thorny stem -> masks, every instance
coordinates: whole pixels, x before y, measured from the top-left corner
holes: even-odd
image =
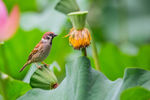
[[[92,46],[92,54],[94,59],[95,67],[96,70],[100,71],[100,66],[99,62],[98,55],[95,42],[94,37],[94,36],[90,27],[88,23],[87,22],[87,26],[91,34],[92,40],[91,44]]]

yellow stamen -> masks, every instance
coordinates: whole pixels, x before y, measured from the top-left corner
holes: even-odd
[[[75,48],[73,49],[78,49],[86,47],[90,45],[91,38],[90,33],[88,30],[88,29],[85,28],[81,30],[77,30],[73,28],[70,30],[70,31],[69,35],[66,36],[69,36],[69,40],[70,44]]]

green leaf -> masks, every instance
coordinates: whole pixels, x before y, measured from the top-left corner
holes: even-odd
[[[130,88],[124,91],[123,92],[121,95],[121,100],[149,100],[150,98],[150,91],[148,91],[148,90],[141,87],[133,87],[135,88]]]
[[[3,98],[0,94],[0,100],[3,100]]]
[[[11,12],[11,8],[12,9],[14,5],[18,4],[21,11],[21,12],[28,11],[36,11],[37,9],[36,0],[26,0],[26,4],[24,1],[20,0],[8,0],[10,1],[7,0],[3,0],[9,12],[10,10]]]
[[[143,45],[142,47],[141,45],[139,52],[137,56],[138,65],[144,68],[149,69],[150,69],[150,45]]]
[[[60,0],[55,7],[55,9],[65,14],[67,14],[71,12],[79,11],[79,8],[77,4],[76,0]]]
[[[150,70],[150,61],[149,63],[150,55],[150,45],[144,45],[139,48],[139,52],[135,55],[131,55],[123,53],[120,49],[120,48],[115,45],[111,43],[106,43],[101,46],[101,50],[99,56],[99,63],[100,61],[101,71],[111,80],[115,80],[120,77],[124,77],[123,76],[125,68],[134,67],[136,67]]]
[[[59,86],[55,90],[51,90],[47,91],[39,89],[33,89],[29,91],[23,96],[18,99],[19,100],[47,100],[48,98],[51,100],[119,100],[121,92],[125,90],[126,89],[137,86],[140,86],[145,88],[150,89],[150,85],[149,87],[150,81],[150,72],[142,69],[132,68],[130,68],[125,71],[125,75],[123,79],[119,79],[115,81],[111,81],[106,78],[103,74],[97,71],[96,71],[90,67],[90,61],[85,57],[80,57],[76,59],[75,60],[66,65],[66,77]]]
[[[29,86],[30,85],[21,81],[15,80],[14,79],[10,77],[5,74],[1,74],[0,72],[1,75],[0,80],[0,92],[4,98],[6,100],[16,100],[16,98],[24,94],[29,90],[32,88]]]
[[[124,71],[126,67],[135,67],[133,66],[138,67],[136,64],[137,63],[136,56],[132,56],[122,53],[117,46],[111,43],[105,43],[107,44],[103,44],[101,48],[101,50],[99,56],[99,60],[101,68],[101,71],[111,80],[115,80],[119,77],[123,77]]]

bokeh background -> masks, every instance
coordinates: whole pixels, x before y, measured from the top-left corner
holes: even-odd
[[[115,80],[122,77],[124,73],[125,67],[138,67],[143,68],[149,70],[150,68],[150,6],[149,8],[150,0],[77,0],[77,1],[82,11],[87,10],[89,11],[88,17],[88,21],[91,28],[93,32],[99,57],[100,69],[110,80]],[[8,12],[8,16],[11,12],[13,7],[17,4],[19,8],[20,15],[19,20],[19,25],[17,30],[12,37],[0,44],[0,71],[5,73],[16,79],[23,80],[31,65],[26,68],[22,73],[19,73],[20,68],[23,66],[27,59],[30,52],[34,47],[40,40],[43,34],[48,31],[52,31],[59,35],[58,37],[53,40],[53,44],[50,55],[45,61],[46,63],[50,64],[60,82],[64,78],[65,74],[65,64],[72,59],[75,59],[76,57],[81,55],[81,52],[73,49],[68,42],[68,38],[63,37],[68,34],[69,31],[72,26],[68,17],[54,9],[55,6],[59,0],[7,0],[3,0]],[[92,51],[91,46],[87,48],[88,52],[88,56],[91,61],[93,69],[94,67],[94,60],[92,56]]]

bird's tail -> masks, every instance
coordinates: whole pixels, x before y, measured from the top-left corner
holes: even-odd
[[[21,68],[19,72],[23,71],[26,66],[30,64],[30,62],[26,62],[28,63],[25,63],[23,67]]]

